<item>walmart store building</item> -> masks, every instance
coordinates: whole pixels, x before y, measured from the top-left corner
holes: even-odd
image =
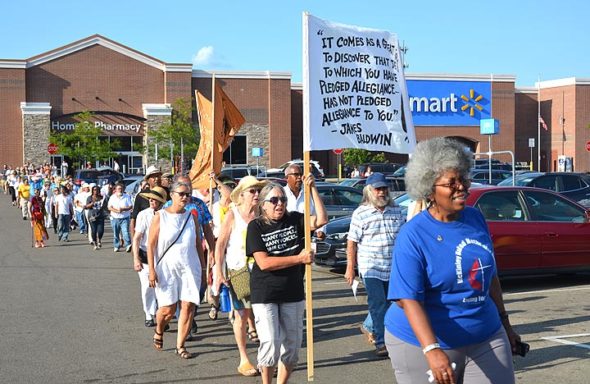
[[[150,131],[170,120],[173,102],[179,98],[191,99],[196,89],[210,98],[212,72],[198,70],[186,63],[167,63],[99,35],[95,35],[27,59],[0,59],[0,163],[15,166],[28,162],[41,163],[48,161],[60,162],[60,154],[50,156],[47,150],[50,131],[60,132],[72,129],[75,115],[86,110],[93,112],[96,126],[101,128],[103,139],[110,140],[117,137],[119,161],[128,172],[140,172],[155,161],[138,150],[150,140]],[[536,170],[538,147],[541,155],[540,170],[557,170],[559,156],[571,157],[574,171],[590,171],[590,152],[585,149],[590,138],[590,79],[570,78],[541,82],[538,87],[515,87],[515,76],[492,75],[406,74],[417,140],[438,136],[456,137],[477,152],[488,152],[488,137],[479,133],[479,119],[492,117],[500,121],[500,133],[492,138],[492,151],[514,151],[516,161],[528,162],[532,159]],[[302,156],[302,87],[291,83],[291,75],[285,72],[215,71],[215,78],[245,117],[246,122],[224,157],[228,164],[256,164],[251,148],[264,148],[260,164],[271,167]],[[336,174],[337,158],[330,150],[311,154],[329,174]],[[547,130],[542,129],[540,144],[537,139],[537,118],[538,96]],[[405,155],[388,155],[391,161],[406,161]],[[497,155],[500,160],[510,161],[509,155]],[[536,142],[531,152],[531,138]]]

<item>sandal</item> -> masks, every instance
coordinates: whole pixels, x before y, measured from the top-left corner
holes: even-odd
[[[237,369],[240,374],[244,376],[249,377],[257,376],[259,373],[258,369],[255,367],[249,362],[245,363],[247,364],[241,365],[237,368]]]
[[[252,330],[248,330],[247,334],[250,341],[257,343],[261,342],[260,341],[258,337],[258,335],[256,329],[250,329]]]
[[[155,332],[153,339],[153,345],[156,350],[161,351],[163,347],[163,334],[156,331]],[[157,336],[161,337],[158,339],[157,340],[156,336]]]
[[[182,346],[178,348],[176,348],[176,353],[180,358],[185,359],[190,359],[194,357],[194,355],[188,351],[185,347],[186,346]]]
[[[212,304],[208,315],[211,320],[217,320],[218,316],[219,307]]]

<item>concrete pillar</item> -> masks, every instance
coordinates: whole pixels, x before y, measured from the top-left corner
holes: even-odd
[[[31,162],[36,165],[41,165],[50,160],[50,156],[47,150],[49,144],[50,128],[50,116],[51,106],[49,103],[39,102],[34,103],[30,102],[21,102],[22,119],[23,127],[23,163]]]

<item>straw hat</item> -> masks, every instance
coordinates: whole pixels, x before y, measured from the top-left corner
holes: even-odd
[[[166,191],[163,187],[156,186],[152,189],[145,192],[139,194],[139,195],[147,199],[153,199],[162,203],[163,204],[167,202],[168,196]]]
[[[154,166],[151,166],[147,168],[146,173],[144,177],[144,180],[146,180],[152,175],[156,174],[160,174],[161,175],[162,173],[158,168]]]
[[[267,181],[261,181],[250,175],[242,178],[236,187],[232,192],[230,196],[232,202],[237,203],[239,200],[239,195],[244,191],[251,188],[257,188],[262,189],[267,183]]]

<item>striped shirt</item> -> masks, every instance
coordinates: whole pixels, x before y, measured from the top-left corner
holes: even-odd
[[[364,278],[375,278],[384,281],[389,281],[394,243],[401,226],[406,221],[399,207],[387,207],[382,211],[372,206],[361,205],[353,212],[348,235],[348,240],[357,243],[357,263],[360,276]]]

